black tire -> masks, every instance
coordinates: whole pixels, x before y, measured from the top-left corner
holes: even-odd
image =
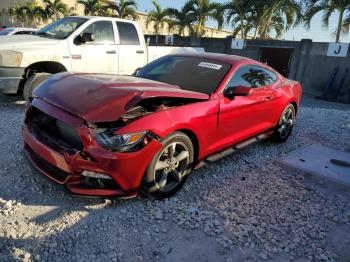
[[[31,98],[35,89],[42,83],[49,78],[52,74],[48,73],[37,73],[28,78],[24,85],[23,92],[23,98],[27,101]]]
[[[163,147],[161,149],[154,157],[146,171],[140,189],[141,193],[147,197],[155,199],[162,199],[170,196],[176,193],[182,187],[191,171],[193,166],[194,152],[193,145],[189,137],[181,132],[174,132],[162,140]],[[159,168],[164,165],[160,163],[168,163],[166,168]],[[188,151],[188,157],[180,161],[176,161],[186,156]],[[174,152],[172,158],[171,155],[172,151]],[[164,176],[167,177],[164,182]],[[156,168],[160,169],[156,170]]]
[[[282,143],[286,141],[289,137],[291,133],[295,123],[296,115],[296,111],[295,107],[291,104],[288,104],[281,114],[280,118],[273,134],[272,137],[275,142]]]

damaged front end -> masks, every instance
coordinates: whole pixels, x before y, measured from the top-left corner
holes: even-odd
[[[92,123],[70,113],[60,109],[38,98],[34,99],[27,109],[23,133],[26,153],[33,165],[43,173],[60,184],[65,184],[72,193],[80,195],[89,195],[109,197],[130,197],[135,196],[144,173],[152,159],[162,146],[160,142],[161,138],[150,130],[143,130],[126,134],[120,133],[123,127],[127,127],[137,120],[149,115],[199,101],[199,99],[158,97],[152,97],[140,100],[136,103],[128,103],[124,113],[114,121]]]
[[[161,137],[149,130],[145,130],[138,132],[126,134],[117,134],[118,130],[130,124],[136,120],[145,116],[153,113],[171,109],[180,106],[195,102],[198,100],[191,99],[169,98],[158,98],[151,98],[145,99],[128,109],[117,121],[111,122],[105,122],[92,124],[88,124],[88,127],[92,129],[97,143],[105,149],[117,152],[134,152],[141,149],[148,144],[150,140],[154,139],[159,141]]]

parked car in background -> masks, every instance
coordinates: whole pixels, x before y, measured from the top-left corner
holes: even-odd
[[[140,69],[135,76],[116,76],[100,74],[84,74],[62,73],[51,77],[36,89],[34,99],[27,103],[25,121],[23,131],[25,152],[28,158],[37,169],[58,183],[66,185],[72,193],[83,195],[133,197],[139,192],[154,198],[162,198],[170,196],[180,189],[193,168],[201,161],[212,161],[242,148],[252,143],[271,137],[278,142],[285,142],[291,133],[299,108],[302,90],[299,83],[285,78],[273,69],[259,62],[242,57],[208,53],[165,56],[154,61]]]
[[[36,35],[9,36],[5,38],[0,38],[0,92],[7,94],[22,93],[24,88],[24,98],[28,98],[36,86],[43,81],[51,74],[67,71],[116,74],[132,74],[136,69],[161,56],[173,53],[182,53],[192,51],[203,51],[203,48],[179,47],[147,47],[141,28],[136,22],[108,17],[77,17],[66,17],[50,24],[36,32]]]
[[[30,35],[35,33],[38,29],[32,28],[16,28],[10,27],[12,28],[7,28],[3,30],[0,32],[0,36],[18,35]]]
[[[4,25],[5,26],[1,26],[0,29],[0,31],[4,30],[8,27]]]

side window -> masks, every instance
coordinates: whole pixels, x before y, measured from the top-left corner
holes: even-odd
[[[30,31],[20,31],[13,34],[17,35],[21,35],[26,34],[24,35],[32,34],[32,32]]]
[[[132,23],[122,22],[116,22],[117,26],[119,35],[120,43],[122,45],[138,45],[140,44],[139,37],[137,31],[135,27]]]
[[[248,66],[243,66],[236,71],[234,75],[230,81],[228,85],[231,86],[244,86],[248,87],[255,88],[272,84],[274,82],[277,80],[277,76],[273,73],[261,67],[257,66],[253,66],[247,65]]]
[[[270,85],[274,83],[275,81],[276,83],[277,77],[275,74],[276,73],[271,72],[271,71],[266,69],[262,69],[266,74],[265,85]]]
[[[99,21],[93,23],[86,28],[83,32],[84,33],[90,33],[94,34],[95,40],[90,44],[114,44],[114,33],[113,26],[112,22],[108,21]]]

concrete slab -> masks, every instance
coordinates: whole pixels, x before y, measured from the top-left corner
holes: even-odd
[[[318,144],[314,144],[302,148],[292,152],[286,156],[278,160],[279,163],[286,167],[292,168],[316,176],[336,182],[350,186],[350,153],[330,148]]]

